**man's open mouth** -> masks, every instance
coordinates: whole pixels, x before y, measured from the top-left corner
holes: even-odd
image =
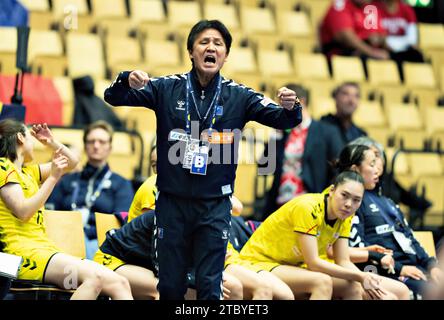
[[[204,58],[204,62],[207,63],[215,64],[216,62],[216,58],[213,56],[209,56],[211,55],[207,56]]]

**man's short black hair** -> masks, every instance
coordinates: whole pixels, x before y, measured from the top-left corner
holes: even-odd
[[[187,50],[192,53],[193,45],[197,36],[202,32],[207,29],[214,29],[220,32],[224,41],[227,51],[227,55],[230,51],[232,41],[232,37],[229,31],[223,23],[218,20],[202,20],[195,24],[192,28],[188,36],[187,43]]]

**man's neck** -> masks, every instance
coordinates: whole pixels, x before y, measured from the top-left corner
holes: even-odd
[[[196,73],[197,79],[199,83],[202,88],[206,88],[210,83],[214,77],[213,75],[204,74],[200,72],[196,69]]]
[[[89,159],[88,164],[96,168],[101,168],[105,166],[106,165],[106,161],[98,161],[90,160]]]
[[[336,115],[336,116],[339,120],[342,126],[342,127],[347,129],[351,127],[353,123],[352,120],[353,119],[349,116],[344,116]]]

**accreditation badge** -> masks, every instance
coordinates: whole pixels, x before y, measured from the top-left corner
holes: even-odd
[[[189,138],[186,142],[184,158],[183,159],[182,167],[185,169],[191,169],[192,164],[193,160],[194,154],[199,152],[199,140],[197,139],[193,139]]]
[[[191,174],[206,175],[208,159],[208,148],[204,146],[204,147],[200,148],[199,152],[194,154],[190,171]]]

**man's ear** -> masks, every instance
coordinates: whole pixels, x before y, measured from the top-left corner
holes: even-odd
[[[224,63],[227,62],[229,54],[227,53],[224,59]]]

